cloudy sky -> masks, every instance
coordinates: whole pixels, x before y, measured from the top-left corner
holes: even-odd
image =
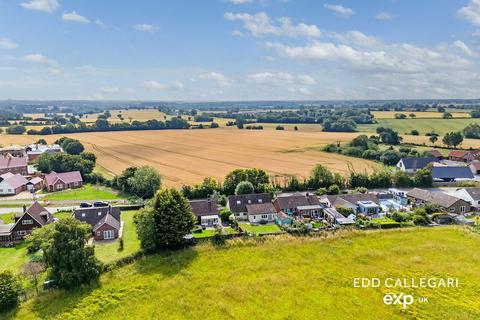
[[[341,1],[303,0],[99,0],[0,0],[0,99],[76,99],[195,100],[338,99],[471,98],[480,98],[480,0],[345,0]]]

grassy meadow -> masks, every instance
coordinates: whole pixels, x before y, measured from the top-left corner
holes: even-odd
[[[144,258],[132,264],[102,275],[100,283],[70,292],[58,291],[44,292],[22,304],[17,312],[5,315],[3,319],[241,319],[472,319],[480,319],[480,301],[478,297],[480,282],[480,250],[480,235],[459,227],[415,228],[378,231],[342,231],[324,238],[308,238],[285,236],[231,240],[224,246],[216,247],[209,243],[179,251]],[[376,277],[383,279],[390,277],[459,277],[459,288],[416,289],[353,288],[353,279],[357,277]],[[383,296],[391,291],[398,293],[402,291],[415,297],[428,297],[428,303],[415,302],[404,310],[401,306],[383,304]]]
[[[43,200],[54,201],[71,201],[94,200],[119,200],[123,198],[118,194],[112,190],[104,187],[95,186],[87,184],[77,189],[72,189],[50,193],[45,194]]]

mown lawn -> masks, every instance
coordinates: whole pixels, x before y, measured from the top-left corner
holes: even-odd
[[[478,295],[480,284],[480,250],[480,235],[458,227],[418,228],[377,231],[343,231],[324,239],[286,236],[230,240],[224,248],[207,243],[180,251],[153,256],[103,275],[98,286],[86,287],[73,292],[53,291],[44,293],[22,305],[16,314],[4,315],[6,319],[198,319],[480,319],[480,302]],[[434,277],[459,277],[459,287],[447,289],[421,289],[353,288],[353,278],[360,277],[396,277]],[[415,302],[404,310],[399,305],[386,305],[382,302],[385,294],[391,292],[398,293],[402,291],[415,297],[428,297],[428,303]]]
[[[95,253],[99,260],[105,263],[111,262],[118,259],[129,255],[134,253],[140,249],[140,242],[137,237],[135,226],[133,222],[133,217],[137,211],[122,211],[121,218],[124,224],[123,228],[123,232],[122,236],[124,241],[124,246],[123,250],[119,250],[119,240],[104,242],[97,242],[95,248]]]
[[[45,196],[44,200],[52,201],[77,200],[118,200],[123,198],[112,190],[102,187],[95,186],[89,185],[84,185],[83,187],[76,189],[72,189],[63,191],[48,193]]]
[[[241,229],[254,234],[265,234],[272,233],[281,232],[281,230],[278,226],[274,224],[260,225],[241,224],[239,225]]]
[[[195,239],[196,238],[200,238],[213,237],[215,234],[215,230],[211,229],[205,229],[207,230],[202,230],[202,232],[198,233],[192,233]]]

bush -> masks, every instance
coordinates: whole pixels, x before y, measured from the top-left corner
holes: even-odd
[[[334,184],[330,186],[327,189],[327,194],[330,195],[336,195],[340,193],[340,187],[338,185]]]
[[[9,310],[17,306],[20,300],[20,296],[22,289],[19,279],[15,275],[9,271],[5,271],[0,273],[0,311]]]
[[[235,195],[250,194],[254,193],[255,191],[254,187],[252,183],[248,181],[241,181],[237,186],[235,190]]]

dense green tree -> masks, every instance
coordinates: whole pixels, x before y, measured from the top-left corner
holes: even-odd
[[[37,169],[43,173],[49,173],[53,171],[60,173],[62,172],[79,171],[81,172],[82,176],[88,175],[93,171],[95,164],[94,162],[84,159],[78,155],[71,155],[63,153],[44,153],[38,157],[37,162]]]
[[[394,150],[386,150],[380,157],[380,161],[385,164],[387,165],[391,165],[392,166],[397,164],[401,157],[400,153]]]
[[[399,145],[402,139],[397,132],[392,129],[389,128],[385,128],[381,127],[382,129],[380,133],[379,131],[380,141],[383,143],[393,145]],[[377,130],[378,133],[378,129],[381,129],[379,127]]]
[[[251,194],[255,192],[255,191],[254,187],[252,183],[248,181],[241,181],[237,186],[235,190],[235,195]]]
[[[22,292],[21,284],[19,280],[12,272],[8,271],[0,272],[0,311],[7,311],[12,309],[17,306],[20,300],[20,296]]]
[[[6,130],[7,133],[13,135],[20,135],[26,132],[26,127],[22,125],[11,125],[13,126],[9,126]]]
[[[392,178],[392,181],[395,187],[403,187],[401,188],[408,187],[412,187],[414,184],[412,180],[408,174],[402,171],[398,171],[396,172],[395,172]]]
[[[348,183],[349,188],[368,187],[370,183],[369,180],[369,176],[366,174],[364,174],[352,172],[350,175]]]
[[[97,158],[95,154],[91,152],[82,152],[80,155],[82,159],[96,163]]]
[[[429,138],[429,140],[434,146],[437,140],[438,142],[438,136],[436,135],[431,135]]]
[[[450,132],[446,134],[445,135],[442,140],[444,144],[450,147],[452,146],[455,148],[463,142],[463,137],[461,133],[459,132]]]
[[[414,184],[415,186],[424,187],[432,187],[433,185],[433,179],[431,174],[431,170],[428,168],[424,168],[426,169],[419,170],[415,173],[413,178]]]
[[[471,123],[463,129],[463,134],[465,138],[478,139],[480,139],[480,124],[476,123]]]
[[[243,181],[247,181],[251,182],[254,187],[256,193],[261,184],[269,184],[269,180],[268,176],[264,170],[253,168],[248,169],[237,169],[227,174],[224,180],[223,186],[225,194],[230,195],[234,194],[236,188],[239,183]]]
[[[327,188],[327,194],[330,195],[337,195],[339,194],[341,190],[339,186],[335,184],[332,185]]]
[[[131,192],[136,195],[144,199],[148,199],[153,197],[156,191],[160,188],[161,184],[161,178],[159,174],[153,167],[147,166],[142,166],[135,171],[132,177],[128,178],[127,182],[130,187]]]
[[[63,146],[64,151],[68,154],[74,155],[78,155],[82,153],[84,151],[84,147],[83,144],[78,141],[72,141],[64,145],[64,148]]]
[[[94,247],[86,244],[91,235],[91,229],[90,225],[83,223],[76,219],[72,218],[65,218],[54,224],[53,230],[48,241],[42,245],[45,263],[50,272],[50,276],[56,283],[60,287],[69,289],[98,279],[101,271],[101,264],[94,255]]]
[[[206,177],[201,184],[195,184],[194,186],[186,185],[182,186],[182,191],[183,195],[189,199],[195,199],[206,198],[210,196],[219,191],[220,191],[221,187],[218,183],[214,178]]]
[[[184,237],[191,232],[195,224],[196,219],[186,198],[178,191],[174,189],[162,189],[156,193],[150,206],[139,212],[135,219],[137,228],[137,232],[141,241],[142,248],[148,252],[152,252],[164,248],[168,248],[177,247],[185,242]]]
[[[323,166],[324,165],[317,164],[312,170],[309,178],[307,183],[309,188],[317,190],[321,187],[328,187],[334,184],[340,186],[344,186],[344,181],[340,174],[332,173],[329,169]]]
[[[35,144],[46,145],[47,145],[47,143],[45,139],[40,139],[36,141]]]

